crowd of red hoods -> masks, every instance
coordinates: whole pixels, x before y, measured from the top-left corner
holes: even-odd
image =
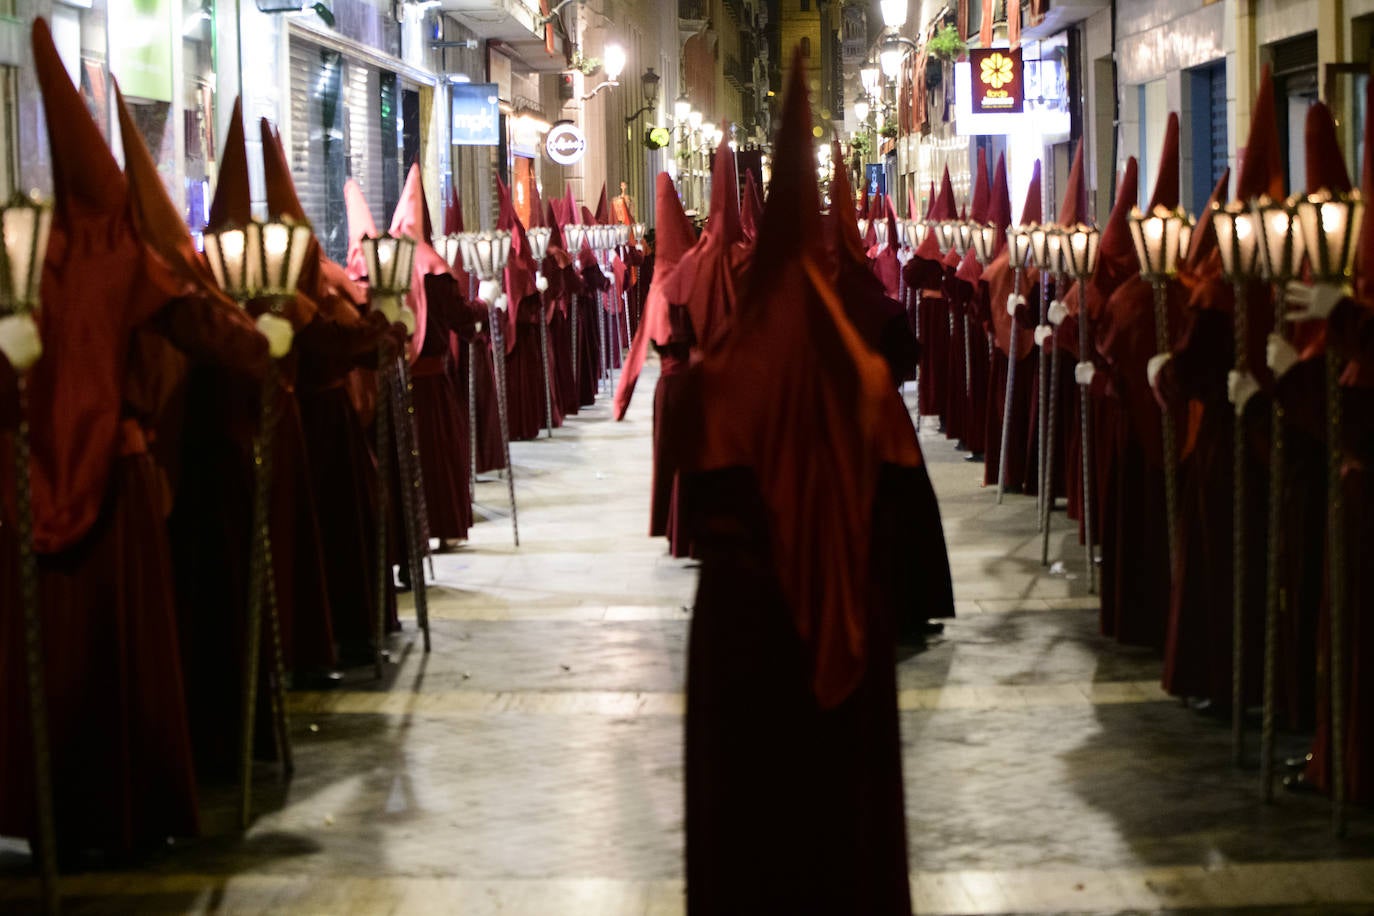
[[[1344,746],[1349,796],[1365,801],[1374,790],[1369,738],[1372,640],[1364,457],[1374,439],[1367,373],[1373,294],[1359,266],[1353,288],[1302,300],[1318,315],[1278,342],[1269,286],[1249,284],[1249,376],[1231,376],[1236,287],[1222,278],[1215,234],[1203,218],[1167,291],[1168,353],[1157,353],[1153,288],[1141,276],[1127,221],[1136,202],[1137,162],[1126,160],[1093,274],[1075,285],[1010,263],[1004,234],[1013,221],[1005,163],[978,158],[971,202],[961,209],[946,171],[921,224],[965,218],[995,227],[996,248],[984,260],[942,249],[933,230],[905,239],[890,198],[857,201],[837,146],[827,211],[817,189],[805,68],[793,67],[765,201],[751,173],[741,185],[727,145],[715,155],[709,218],[698,234],[666,173],[656,179],[656,237],[593,250],[578,227],[635,221],[628,201],[532,200],[523,221],[501,184],[499,228],[513,237],[503,280],[479,285],[460,260],[439,255],[418,167],[412,167],[388,230],[416,242],[412,281],[400,313],[386,315],[368,286],[365,241],[379,233],[359,185],[345,186],[350,254],[340,266],[312,238],[295,296],[270,303],[229,299],[181,220],[120,97],[122,172],[38,20],[32,42],[51,141],[55,212],[37,315],[0,318],[0,430],[11,440],[26,420],[52,783],[60,850],[127,855],[200,830],[199,788],[237,772],[251,561],[254,479],[261,452],[272,454],[269,581],[279,618],[282,663],[297,687],[329,683],[339,668],[375,660],[378,619],[397,630],[392,569],[407,547],[398,535],[377,563],[378,530],[402,530],[401,480],[378,486],[379,379],[399,357],[409,371],[427,536],[454,545],[473,524],[472,479],[508,463],[504,439],[533,438],[595,402],[619,367],[613,414],[623,420],[645,363],[657,358],[648,534],[700,563],[686,686],[686,864],[690,912],[910,912],[895,675],[897,645],[917,646],[955,612],[945,541],[913,414],[984,460],[984,483],[1020,498],[1043,487],[1100,547],[1102,633],[1161,651],[1166,689],[1218,709],[1232,702],[1232,428],[1243,429],[1248,447],[1244,703],[1261,693],[1268,513],[1283,513],[1276,695],[1284,725],[1318,730],[1305,781],[1329,787],[1327,587],[1323,360],[1328,342],[1343,361],[1345,463],[1338,468],[1347,527]],[[5,690],[0,718],[0,835],[34,835],[34,784],[27,691]],[[0,526],[0,667],[27,671],[13,501],[15,465],[0,462],[6,524]],[[1271,84],[1265,77],[1237,185],[1236,198],[1284,197]],[[207,232],[251,222],[248,149],[237,105],[230,122]],[[1308,189],[1351,190],[1328,110],[1317,104],[1308,117]],[[268,211],[273,218],[306,221],[276,129],[259,124]],[[1178,123],[1171,118],[1150,206],[1178,206]],[[1278,504],[1266,498],[1270,403],[1279,403],[1287,458]],[[1166,538],[1164,415],[1177,420],[1177,540]],[[1081,148],[1054,222],[1069,227],[1088,220]],[[1043,223],[1038,163],[1019,222]],[[279,752],[268,714],[250,738],[260,756]],[[457,200],[448,200],[443,236],[464,231]],[[547,251],[535,261],[532,229],[548,230]]]

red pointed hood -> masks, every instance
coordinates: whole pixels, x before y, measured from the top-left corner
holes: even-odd
[[[809,655],[811,688],[821,708],[834,708],[849,696],[862,679],[870,654],[869,616],[872,509],[882,463],[919,467],[920,456],[910,421],[894,389],[886,365],[860,341],[820,263],[823,255],[805,66],[799,55],[794,61],[776,147],[773,187],[765,210],[748,287],[747,309],[719,348],[707,350],[692,375],[691,395],[697,400],[699,429],[683,439],[692,443],[694,454],[683,455],[685,471],[751,467],[769,519],[772,561],[798,635]]]
[[[251,198],[248,163],[241,109],[241,98],[235,100],[224,145],[220,160],[217,181],[207,220],[207,229],[216,229],[228,226],[245,226],[251,219]]]
[[[643,316],[636,331],[614,398],[614,412],[617,420],[623,420],[629,406],[651,342],[663,345],[670,340],[672,329],[669,317],[669,301],[664,291],[674,284],[675,271],[697,241],[695,232],[682,207],[678,193],[670,176],[664,171],[656,176],[656,234],[654,274],[645,301]]]
[[[832,203],[829,215],[829,235],[832,254],[839,269],[843,270],[846,264],[866,265],[866,258],[864,241],[859,234],[855,209],[846,203],[853,200],[854,196],[838,141],[832,143],[833,178],[831,191]]]
[[[408,236],[416,241],[411,287],[405,300],[415,314],[416,328],[411,340],[410,355],[411,362],[417,358],[425,338],[428,309],[424,278],[428,275],[443,275],[451,273],[447,263],[424,238],[424,195],[419,164],[412,164],[403,187],[389,230],[392,236]]]
[[[578,206],[571,186],[570,185],[565,188],[565,197],[568,214],[564,224],[579,224],[582,222],[581,217],[581,210]]]
[[[737,173],[735,159],[728,140],[729,132],[725,131],[716,152],[712,170],[712,189],[708,227],[712,233],[719,236],[724,243],[731,244],[744,238],[739,205]]]
[[[1308,109],[1305,127],[1306,172],[1307,192],[1313,193],[1323,189],[1335,192],[1347,192],[1351,190],[1351,184],[1338,137],[1336,127],[1329,108],[1323,103],[1317,102]]]
[[[942,177],[939,194],[932,212],[931,218],[938,220],[953,220],[958,218],[958,212],[948,166],[945,166]]]
[[[756,236],[763,208],[763,203],[752,169],[745,172],[745,182],[741,221],[743,231],[746,238],[752,241]]]
[[[603,181],[596,210],[593,218],[596,225],[606,225],[611,223],[606,187]]]
[[[1011,207],[1009,193],[1009,182],[1004,153],[999,155],[995,168],[987,221],[997,226],[995,256],[1006,248],[1006,232],[1011,224]]]
[[[1021,212],[1021,218],[1018,225],[1028,225],[1041,222],[1043,218],[1041,174],[1041,162],[1037,159],[1033,166],[1032,177],[1027,189],[1026,195]]]
[[[272,125],[265,117],[260,122],[260,136],[262,144],[265,186],[269,214],[276,216],[288,216],[297,221],[304,222],[308,220],[297,194],[290,168],[278,135]]]
[[[445,209],[444,226],[444,233],[448,235],[462,233],[464,229],[463,215],[456,188],[451,186],[449,198]]]
[[[536,270],[530,251],[524,227],[515,210],[508,186],[497,176],[496,180],[499,214],[496,229],[510,232],[512,240],[510,255],[504,274],[504,287],[507,298],[505,342],[508,353],[514,350],[520,301],[536,292],[535,283]]]
[[[1170,112],[1162,145],[1158,171],[1152,197],[1146,210],[1151,211],[1157,206],[1173,209],[1178,207],[1180,198],[1179,157],[1179,120],[1176,112]]]
[[[932,220],[937,196],[935,184],[932,180],[929,186],[927,204],[924,216],[925,220]]]
[[[1197,222],[1191,235],[1188,249],[1181,263],[1181,269],[1192,275],[1195,280],[1212,273],[1219,274],[1220,268],[1217,238],[1211,218],[1201,217]],[[1224,170],[1201,211],[1202,214],[1210,214],[1213,206],[1225,203],[1229,184],[1230,172],[1229,168]]]
[[[1270,68],[1266,63],[1263,69],[1258,93],[1251,111],[1250,130],[1242,153],[1236,188],[1236,198],[1241,201],[1250,201],[1264,194],[1277,201],[1285,199],[1283,158],[1278,137],[1273,79]]]
[[[974,188],[969,213],[969,218],[977,222],[987,222],[990,205],[991,191],[987,173],[987,160],[985,148],[979,147],[977,151],[977,163],[974,178]]]
[[[544,227],[544,219],[542,199],[537,184],[532,183],[530,190],[530,215],[529,228],[540,228]]]
[[[1057,216],[1058,226],[1069,227],[1088,221],[1088,211],[1086,187],[1084,176],[1084,142],[1080,139],[1066,184],[1063,198]]]
[[[977,162],[974,189],[969,215],[970,219],[978,223],[988,222],[988,215],[990,211],[991,191],[987,174],[987,159],[985,150],[981,146],[977,152]],[[982,272],[982,266],[975,253],[971,246],[962,259],[956,272],[957,278],[971,284],[976,283]]]
[[[349,244],[345,268],[348,275],[355,282],[362,280],[367,274],[367,268],[362,251],[361,240],[366,237],[375,237],[379,234],[369,207],[363,195],[362,189],[355,179],[349,177],[344,184],[344,196],[349,237]]]
[[[156,166],[128,109],[121,91],[116,82],[115,99],[123,147],[130,208],[135,226],[142,237],[183,279],[193,283],[202,291],[222,296],[207,263],[196,249],[188,229],[167,192]]]
[[[1116,199],[1100,238],[1098,263],[1090,280],[1087,304],[1090,317],[1095,320],[1101,313],[1102,308],[1115,289],[1139,274],[1139,264],[1130,232],[1129,213],[1137,206],[1139,182],[1138,165],[1136,157],[1128,157],[1118,185]]]
[[[92,211],[111,211],[123,205],[126,192],[125,180],[106,143],[70,78],[54,44],[47,22],[40,17],[33,22],[31,39],[35,70],[39,80],[53,166],[54,191],[59,207],[73,205]]]

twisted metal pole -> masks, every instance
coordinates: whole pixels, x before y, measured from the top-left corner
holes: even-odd
[[[1081,474],[1083,491],[1082,516],[1084,531],[1085,561],[1088,590],[1089,594],[1096,594],[1096,567],[1094,555],[1094,533],[1092,511],[1093,473],[1093,454],[1091,432],[1091,407],[1090,384],[1081,384],[1080,389],[1080,427],[1082,462]],[[1090,336],[1085,290],[1080,279],[1080,291],[1078,320],[1079,360],[1085,362],[1090,362],[1089,348]]]
[[[1286,423],[1285,412],[1276,392],[1271,402],[1270,419],[1270,447],[1268,493],[1268,524],[1266,545],[1265,631],[1263,701],[1261,744],[1261,776],[1262,798],[1271,803],[1274,798],[1274,776],[1278,622],[1281,598],[1280,577],[1280,562],[1285,546],[1281,524],[1281,505],[1285,460],[1284,428]],[[1273,289],[1274,311],[1274,334],[1283,335],[1286,327],[1283,284],[1276,282]]]
[[[34,802],[37,837],[33,852],[40,875],[44,913],[54,916],[60,909],[60,888],[57,861],[56,823],[54,809],[40,611],[38,605],[38,570],[33,545],[33,522],[30,473],[30,441],[25,380],[20,375],[18,383],[19,424],[14,436],[15,479],[17,519],[16,544],[18,556],[20,599],[24,622],[24,638],[34,784]]]
[[[504,335],[495,303],[488,303],[489,319],[491,326],[491,342],[495,358],[495,367],[502,446],[505,464],[514,541],[515,546],[519,547],[518,519],[515,490],[513,463],[511,459]]]
[[[294,773],[294,758],[285,693],[285,666],[275,574],[274,559],[270,521],[262,530],[258,546],[264,553],[263,563],[272,649],[272,667],[269,681],[271,703],[279,757],[285,774]],[[263,453],[263,463],[258,472],[270,482],[274,479],[274,444],[270,439]],[[274,379],[271,392],[275,400],[278,391]],[[269,371],[269,375],[275,376],[275,365]]]
[[[1005,487],[1009,450],[1010,429],[1013,411],[1013,400],[1016,370],[1016,335],[1015,316],[1010,316],[1007,355],[1007,370],[996,494],[996,504],[1002,504]],[[1018,266],[1013,273],[1013,296],[1019,297],[1023,270]]]
[[[541,366],[544,384],[546,429],[548,438],[552,438],[553,400],[553,393],[547,324],[545,309],[541,295],[540,301],[538,322],[540,345]]]
[[[922,342],[920,324],[922,297],[922,290],[918,288],[911,291],[913,313],[914,317],[914,335],[917,341],[918,351],[914,375],[916,392],[915,427],[919,435],[921,424],[921,382]]]
[[[1233,420],[1233,528],[1232,699],[1232,763],[1238,767],[1243,763],[1244,741],[1243,690],[1244,686],[1243,665],[1244,613],[1245,599],[1246,483],[1245,479],[1246,427],[1243,411],[1237,406]],[[1233,329],[1234,371],[1241,376],[1249,371],[1247,345],[1247,318],[1244,281],[1238,279],[1233,285],[1234,312]],[[1272,732],[1267,738],[1272,741]]]
[[[1060,349],[1052,331],[1049,341],[1052,346],[1049,376],[1048,415],[1046,424],[1047,444],[1044,452],[1046,456],[1042,480],[1045,496],[1042,506],[1042,566],[1049,566],[1049,547],[1051,528],[1050,520],[1054,504],[1054,466],[1057,404],[1060,372]],[[1064,287],[1063,273],[1056,273],[1055,292],[1058,297]],[[1040,360],[1044,362],[1043,349]]]
[[[1048,479],[1046,454],[1049,368],[1045,359],[1043,346],[1037,354],[1038,391],[1037,406],[1037,454],[1038,458],[1037,473],[1039,484],[1037,488],[1037,514],[1038,530],[1044,532],[1047,526],[1046,485]],[[1048,325],[1048,303],[1049,273],[1043,269],[1040,273],[1040,326]],[[1046,565],[1046,560],[1042,559],[1042,565]],[[1047,534],[1044,540],[1047,546]]]
[[[394,359],[388,338],[384,338],[378,349],[374,428],[377,481],[377,505],[375,559],[376,580],[375,584],[374,633],[374,664],[376,678],[382,679],[385,657],[385,632],[387,597],[390,574],[388,535],[389,494],[390,410],[391,401],[388,374]]]
[[[427,587],[424,577],[423,558],[428,552],[427,509],[415,427],[411,376],[408,370],[406,357],[403,353],[396,361],[397,371],[391,387],[393,415],[397,418],[393,431],[397,456],[407,543],[408,563],[418,624],[423,635],[424,652],[430,652],[431,644],[427,599]]]
[[[1325,356],[1325,381],[1327,408],[1328,472],[1328,538],[1330,689],[1330,738],[1333,832],[1339,837],[1344,836],[1346,824],[1345,697],[1345,624],[1346,580],[1344,491],[1341,476],[1343,462],[1341,389],[1340,385],[1341,361],[1329,341]]]
[[[579,330],[579,312],[581,308],[582,298],[581,294],[576,294],[571,298],[570,305],[571,367],[574,384],[575,399],[580,412],[581,400],[581,389],[579,371],[579,358],[580,342],[578,334]]]
[[[277,375],[275,363],[271,363],[260,390],[259,430],[252,443],[252,457],[254,468],[254,495],[252,509],[252,541],[249,560],[249,588],[244,651],[241,721],[241,741],[239,767],[240,795],[239,821],[241,829],[247,830],[251,817],[253,755],[261,645],[261,629],[264,599],[272,576],[270,551],[270,450],[277,421],[276,398]],[[277,705],[274,687],[273,706]],[[270,600],[275,608],[275,595]]]
[[[1177,515],[1177,458],[1176,427],[1174,417],[1168,409],[1162,407],[1163,457],[1165,480],[1166,518],[1168,553],[1168,574],[1171,587],[1174,576],[1174,565],[1178,544]],[[1156,352],[1162,355],[1169,352],[1169,336],[1167,306],[1167,279],[1160,278],[1152,281],[1154,297]]]

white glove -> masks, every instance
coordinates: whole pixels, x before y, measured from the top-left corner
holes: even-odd
[[[398,320],[405,328],[408,337],[413,335],[416,329],[417,321],[414,311],[407,306],[403,306],[399,311]]]
[[[537,291],[541,293],[545,292],[549,287],[549,280],[541,274],[536,276],[535,286]]]
[[[1281,378],[1299,361],[1299,355],[1295,348],[1280,336],[1271,333],[1268,338],[1266,348],[1266,362],[1276,379]]]
[[[1285,290],[1285,302],[1291,310],[1286,316],[1288,320],[1293,322],[1327,318],[1338,303],[1352,294],[1349,286],[1326,283],[1310,285],[1295,281],[1289,283]]]
[[[478,321],[474,323],[474,333],[481,333],[484,326],[482,321]]]
[[[1152,389],[1155,386],[1158,376],[1164,365],[1172,359],[1172,354],[1168,353],[1161,353],[1151,357],[1147,364],[1147,382]]]
[[[1081,386],[1090,386],[1095,374],[1095,367],[1091,362],[1087,361],[1076,363],[1074,371],[1075,382]]]
[[[289,320],[270,312],[266,312],[257,318],[255,323],[258,330],[268,341],[269,353],[273,359],[281,359],[290,352],[294,335],[293,328]]]
[[[1242,414],[1249,399],[1258,392],[1259,386],[1253,375],[1247,371],[1242,373],[1234,370],[1228,372],[1227,381],[1228,398],[1233,405],[1237,416]]]
[[[497,297],[493,304],[496,309],[500,310],[506,308],[508,303],[508,297],[503,293]]]
[[[484,280],[479,283],[478,294],[478,298],[485,303],[495,304],[497,298],[501,293],[501,283],[496,280]]]
[[[1014,317],[1017,307],[1027,304],[1023,295],[1013,293],[1008,295],[1006,305],[1007,313]]]
[[[43,348],[37,325],[30,314],[16,314],[0,318],[0,350],[18,375],[24,375],[42,355]]]
[[[1034,338],[1036,346],[1044,348],[1045,344],[1054,334],[1054,328],[1049,325],[1038,325],[1034,332]]]
[[[1052,301],[1048,310],[1047,316],[1050,323],[1055,326],[1059,326],[1068,317],[1069,313],[1067,307],[1059,300]]]

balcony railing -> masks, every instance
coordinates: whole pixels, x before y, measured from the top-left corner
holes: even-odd
[[[748,62],[742,62],[732,55],[727,55],[724,70],[725,77],[735,89],[741,90],[752,85],[753,81],[752,60]]]

